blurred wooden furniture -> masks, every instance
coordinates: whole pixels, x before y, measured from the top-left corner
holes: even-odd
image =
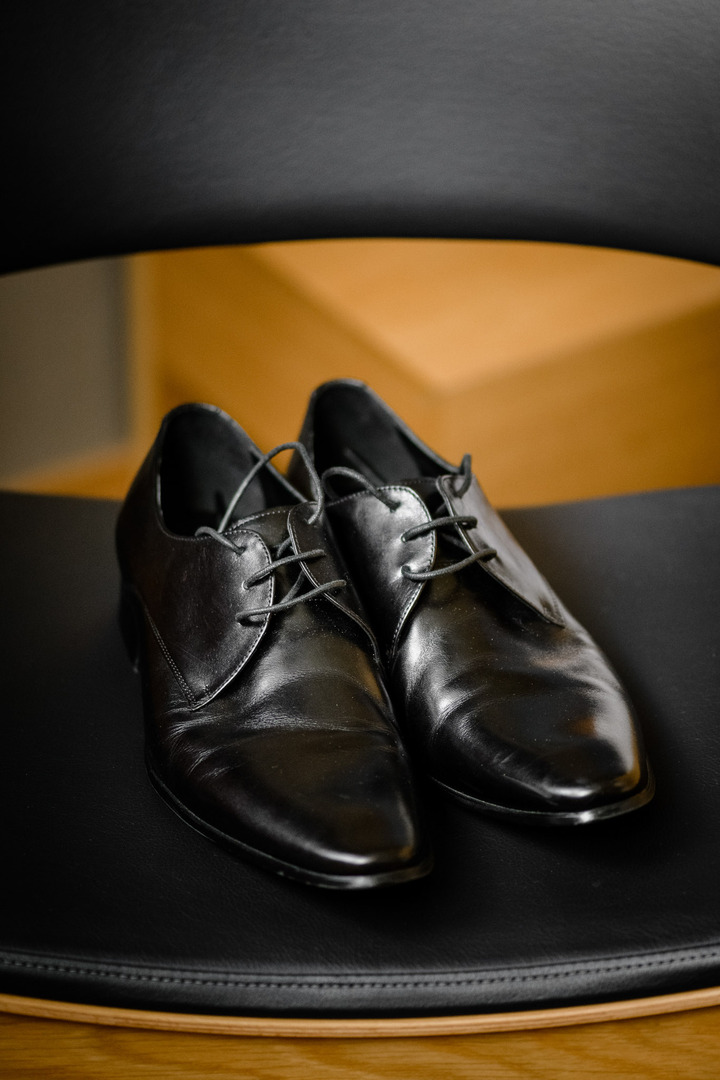
[[[657,487],[720,481],[720,269],[634,253],[545,244],[448,241],[385,241],[312,242],[146,256],[154,317],[156,372],[166,399],[216,401],[239,419],[261,445],[270,447],[297,433],[311,388],[326,379],[346,374],[367,380],[432,445],[454,462],[470,449],[483,485],[499,505],[521,505]]]
[[[455,461],[470,449],[487,492],[499,505],[518,505],[720,480],[720,269],[657,256],[563,245],[466,241],[360,240],[303,242],[159,253],[135,257],[130,264],[130,372],[135,432],[130,445],[90,459],[64,463],[18,478],[18,488],[121,496],[165,409],[183,400],[219,403],[245,426],[260,445],[269,447],[296,435],[310,390],[325,379],[347,374],[368,380],[433,446]]]

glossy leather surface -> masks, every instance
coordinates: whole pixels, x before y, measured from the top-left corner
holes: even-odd
[[[365,464],[365,477],[386,482],[369,490],[350,480],[356,491],[336,497],[327,507],[338,541],[384,653],[391,695],[407,736],[432,777],[454,793],[482,809],[540,823],[579,823],[632,810],[652,797],[653,783],[634,711],[612,668],[592,639],[560,601],[487,502],[477,482],[424,447],[380,399],[361,383],[340,379],[319,388],[312,397],[302,435],[320,470]],[[450,568],[470,552],[484,556],[458,571]],[[427,531],[432,518],[444,518],[449,524]],[[423,581],[423,574],[446,571]]]
[[[186,820],[211,837],[277,871],[311,883],[343,888],[390,884],[416,877],[430,869],[427,842],[421,827],[409,765],[375,659],[375,647],[349,586],[336,587],[344,579],[318,505],[303,502],[269,465],[247,493],[253,505],[235,513],[219,536],[194,531],[211,521],[213,500],[223,508],[214,515],[218,525],[235,489],[261,455],[237,425],[221,411],[200,405],[180,407],[168,416],[127,497],[118,519],[117,544],[123,582],[124,627],[131,651],[141,670],[145,706],[148,768],[159,791]],[[288,608],[279,608],[299,574],[308,597]],[[309,555],[286,564],[277,551],[286,540],[292,556]],[[319,583],[336,585],[320,595],[308,591]]]
[[[429,877],[397,888],[343,892],[307,888],[228,853],[187,827],[153,791],[144,769],[142,702],[117,626],[118,569],[112,543],[118,505],[103,501],[0,494],[0,621],[3,754],[0,758],[0,866],[0,990],[9,993],[139,1008],[303,1016],[391,1016],[521,1009],[643,996],[720,984],[720,911],[717,900],[720,740],[717,718],[720,698],[720,560],[720,488],[705,488],[516,510],[502,516],[534,562],[609,655],[636,703],[657,777],[657,795],[643,811],[583,829],[528,829],[476,813],[428,790],[426,799],[436,843],[436,869]]]

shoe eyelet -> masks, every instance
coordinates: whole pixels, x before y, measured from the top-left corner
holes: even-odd
[[[262,620],[262,616],[253,610],[249,612],[237,612],[235,616],[235,621],[241,625],[250,626],[257,625]]]

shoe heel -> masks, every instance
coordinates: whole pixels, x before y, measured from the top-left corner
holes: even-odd
[[[140,616],[137,601],[127,587],[123,586],[120,593],[119,614],[119,623],[122,637],[133,669],[137,673],[139,669],[140,641]]]

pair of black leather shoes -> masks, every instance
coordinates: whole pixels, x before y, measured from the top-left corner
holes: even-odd
[[[469,459],[454,468],[427,448],[369,388],[350,379],[322,385],[312,397],[300,440],[263,455],[228,415],[208,405],[185,405],[169,413],[124,502],[117,526],[124,634],[143,681],[148,772],[159,791],[182,817],[206,835],[263,865],[301,881],[336,888],[364,888],[412,880],[429,872],[432,861],[407,748],[434,780],[471,806],[519,820],[553,824],[589,822],[627,812],[652,798],[652,780],[631,706],[604,656],[562,604],[493,512],[471,472]],[[294,450],[287,479],[269,460],[283,449]]]

